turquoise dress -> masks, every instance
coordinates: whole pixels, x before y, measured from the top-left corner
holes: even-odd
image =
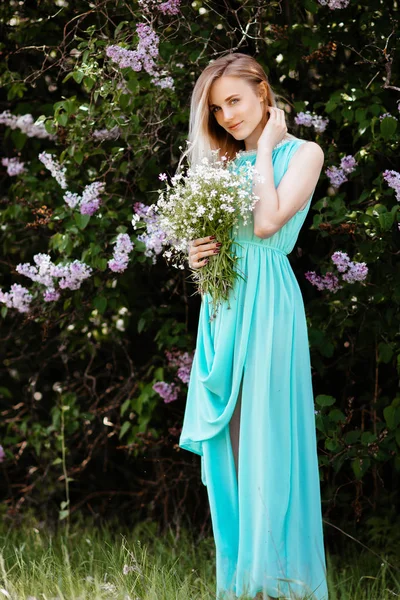
[[[207,487],[216,552],[217,598],[230,599],[247,593],[252,599],[258,592],[289,599],[328,600],[324,549],[314,407],[307,325],[302,294],[287,255],[292,251],[310,206],[312,194],[306,207],[298,212],[270,238],[262,239],[253,234],[253,220],[241,225],[232,247],[239,257],[238,266],[246,281],[238,278],[230,297],[230,309],[226,302],[220,306],[215,319],[211,320],[210,296],[203,296],[200,310],[196,347],[191,373],[183,425],[179,443],[180,447],[201,456],[202,483]],[[303,140],[294,138],[274,149],[272,156],[276,188],[285,173],[291,158]],[[238,473],[237,477],[229,428],[242,382]],[[255,152],[238,155],[233,164],[239,166],[248,160],[255,164]]]

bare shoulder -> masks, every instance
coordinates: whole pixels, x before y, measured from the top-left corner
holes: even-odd
[[[307,160],[311,160],[317,164],[323,164],[324,160],[324,153],[322,149],[316,142],[310,141],[306,141],[301,144],[298,150],[295,154],[296,157],[296,153],[299,158],[307,158]]]

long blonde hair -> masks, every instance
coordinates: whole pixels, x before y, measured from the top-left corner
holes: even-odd
[[[261,65],[253,57],[240,53],[229,53],[211,62],[202,72],[196,82],[191,98],[188,143],[188,147],[182,154],[176,171],[180,171],[183,159],[187,157],[189,166],[193,166],[201,161],[205,157],[211,159],[211,151],[219,149],[219,157],[226,155],[230,161],[235,158],[236,152],[245,149],[244,140],[237,140],[219,125],[209,108],[209,97],[212,84],[217,79],[223,76],[233,76],[242,78],[252,87],[255,93],[259,93],[259,83],[265,82],[264,88],[266,93],[264,99],[264,107],[262,121],[264,127],[269,117],[267,106],[276,106],[276,96]],[[295,138],[290,134],[286,134],[286,138]]]

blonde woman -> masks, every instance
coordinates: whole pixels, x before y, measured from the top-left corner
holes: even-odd
[[[239,53],[231,53],[209,63],[195,84],[191,102],[188,159],[192,165],[217,148],[238,166],[249,159],[263,177],[263,183],[254,181],[254,192],[261,197],[253,212],[253,222],[241,226],[232,248],[240,258],[238,267],[246,280],[238,279],[231,295],[230,308],[223,303],[213,321],[207,296],[202,297],[195,354],[190,379],[180,447],[201,456],[202,481],[207,486],[216,552],[217,598],[229,599],[243,596],[260,599],[277,598],[327,600],[327,591],[313,397],[307,327],[302,294],[288,259],[307,214],[324,161],[323,152],[317,143],[301,140],[287,133],[284,111],[277,108],[273,91],[260,64],[252,57]],[[191,241],[188,265],[193,269],[202,268],[218,250],[218,240],[208,237]]]

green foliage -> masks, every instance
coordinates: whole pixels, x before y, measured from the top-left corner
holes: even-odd
[[[20,314],[1,305],[2,351],[0,399],[3,419],[1,438],[12,487],[4,488],[4,496],[16,512],[29,497],[46,514],[71,511],[99,488],[105,493],[113,487],[146,490],[133,501],[137,517],[145,510],[165,520],[173,509],[168,499],[187,492],[177,484],[183,470],[192,490],[201,484],[190,460],[177,446],[186,389],[182,384],[179,400],[166,405],[152,387],[156,381],[172,381],[176,374],[168,366],[165,349],[194,350],[199,302],[185,272],[171,272],[160,258],[154,265],[131,222],[133,203],[151,204],[156,198],[159,172],[173,173],[187,135],[190,97],[196,78],[212,58],[231,48],[252,54],[263,65],[287,115],[289,130],[303,139],[317,140],[325,152],[325,169],[351,153],[359,166],[336,192],[323,172],[314,195],[314,200],[291,261],[303,291],[308,321],[324,506],[337,519],[365,520],[398,500],[400,465],[400,397],[397,391],[400,371],[399,321],[400,316],[399,203],[381,173],[396,168],[399,153],[398,92],[392,70],[398,54],[394,5],[375,0],[365,4],[351,1],[347,9],[333,11],[314,0],[289,3],[283,12],[276,1],[257,8],[250,3],[227,3],[223,16],[218,2],[183,4],[180,14],[172,17],[153,10],[148,16],[161,41],[157,62],[174,80],[175,89],[157,87],[146,72],[120,68],[107,57],[104,49],[112,43],[134,50],[137,43],[136,24],[146,19],[138,2],[106,1],[101,6],[63,2],[60,8],[47,0],[38,5],[14,2],[2,3],[1,109],[16,115],[32,114],[55,139],[38,139],[1,124],[3,155],[24,160],[27,172],[15,178],[1,173],[4,189],[0,198],[1,289],[6,292],[14,282],[30,286],[14,269],[40,252],[49,253],[54,262],[78,259],[88,264],[94,272],[78,291],[64,290],[59,301],[46,304],[37,293],[30,314]],[[346,285],[336,293],[318,292],[303,278],[306,270],[330,271],[330,257],[335,250],[347,251],[352,259],[368,264],[367,282]],[[85,186],[97,180],[106,183],[100,211],[89,217],[69,208],[63,200],[64,191],[37,158],[42,150],[54,154],[65,168],[69,191],[81,194]],[[127,271],[118,275],[107,268],[117,233],[128,233],[135,245]],[[330,119],[327,129],[320,133],[294,124],[295,113],[306,109]],[[66,442],[65,466],[71,482],[71,504],[66,504],[61,441],[64,430]],[[119,137],[102,141],[93,136],[95,130],[119,128]],[[167,484],[158,467],[161,455],[172,464]],[[158,483],[165,499],[162,517],[158,513],[154,481]],[[64,420],[62,425],[58,389],[63,395]],[[97,509],[105,515],[108,509],[98,499]],[[121,476],[116,484],[111,473]]]

